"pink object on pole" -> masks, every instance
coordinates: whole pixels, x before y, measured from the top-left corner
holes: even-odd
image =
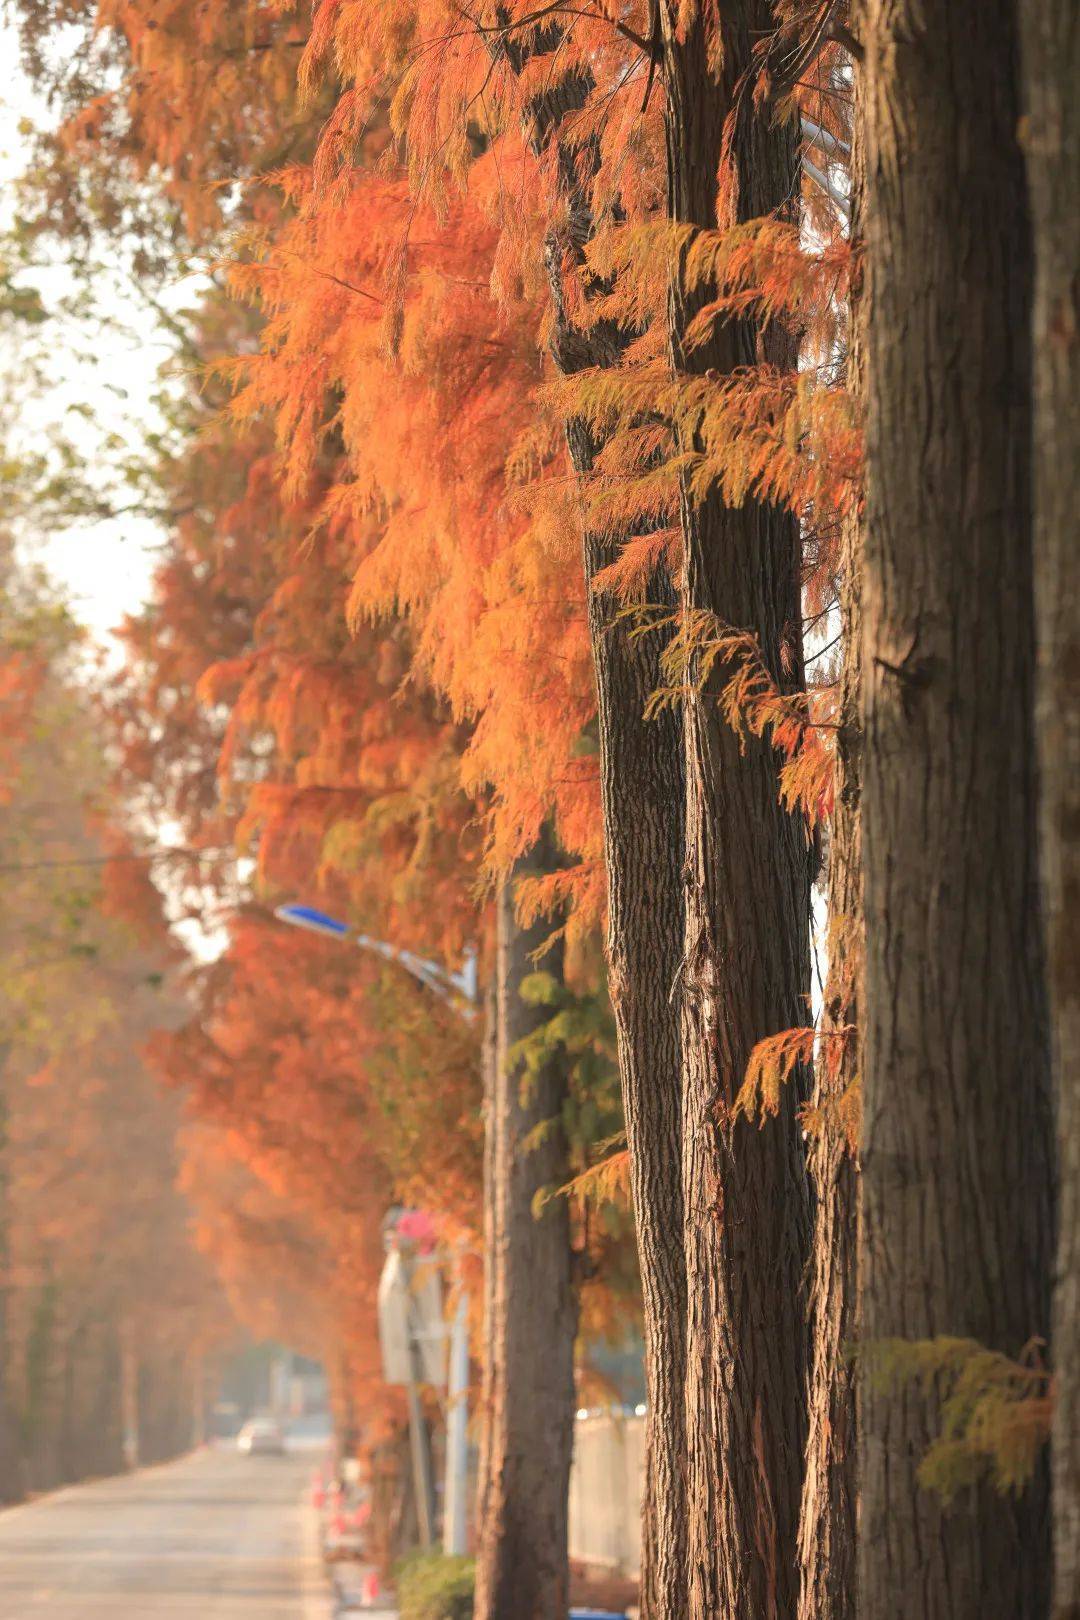
[[[424,1209],[406,1210],[398,1219],[396,1226],[396,1232],[399,1237],[414,1244],[421,1253],[428,1254],[436,1247],[437,1237],[433,1220],[431,1214]]]

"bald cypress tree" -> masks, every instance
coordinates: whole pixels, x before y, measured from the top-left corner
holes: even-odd
[[[797,1539],[805,1426],[807,1329],[804,1277],[809,1247],[809,1202],[795,1086],[785,1086],[777,1116],[764,1127],[738,1116],[734,1104],[756,1043],[808,1021],[810,861],[803,826],[780,803],[777,756],[766,738],[739,739],[717,703],[732,666],[720,659],[705,681],[690,680],[684,707],[686,798],[686,915],[682,969],[683,1189],[687,1281],[686,1412],[689,1608],[691,1620],[760,1620],[761,1615],[795,1616],[798,1598]],[[706,230],[718,228],[718,181],[730,132],[730,188],[736,223],[787,210],[798,193],[799,160],[795,134],[742,93],[755,42],[776,24],[767,0],[740,0],[718,12],[660,4],[667,117],[668,210],[675,224]],[[800,538],[795,516],[762,498],[733,504],[715,484],[704,496],[684,480],[680,515],[685,563],[681,608],[752,635],[772,678],[787,691],[802,684]],[[680,376],[728,378],[762,358],[784,368],[795,361],[791,337],[753,317],[726,319],[702,345],[686,339],[710,289],[689,284],[681,257],[672,268],[669,333],[672,364]],[[690,429],[678,449],[691,455],[697,447]]]
[[[1056,1394],[1053,1442],[1054,1615],[1060,1620],[1080,1615],[1080,973],[1080,625],[1080,558],[1075,538],[1080,502],[1080,397],[1075,380],[1080,331],[1080,100],[1080,14],[1067,0],[1020,0],[1026,157],[1032,214],[1035,268],[1033,316],[1035,592],[1038,657],[1037,709],[1041,784],[1042,865],[1055,1065],[1060,1206],[1052,1344]]]
[[[860,1415],[860,1608],[867,1620],[918,1610],[928,1620],[1021,1620],[1046,1614],[1050,1563],[1045,1469],[1015,1498],[981,1476],[946,1505],[919,1479],[919,1466],[941,1427],[942,1382],[885,1375],[903,1345],[919,1347],[931,1366],[944,1335],[1012,1357],[1049,1327],[1053,1181],[1046,995],[1036,867],[1035,646],[1032,588],[1029,209],[1017,132],[1020,114],[1016,20],[1012,0],[866,0],[861,25],[865,52],[867,493],[862,636],[865,730],[862,804],[867,944],[863,1030],[861,1336],[869,1362]]]

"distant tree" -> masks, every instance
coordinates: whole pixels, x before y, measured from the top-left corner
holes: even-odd
[[[32,571],[8,561],[3,611],[4,660],[26,666],[6,705],[2,857],[6,897],[0,947],[4,991],[3,1138],[0,1144],[0,1262],[3,1268],[0,1352],[5,1487],[12,1495],[119,1467],[123,1462],[121,1364],[140,1377],[138,1406],[128,1410],[141,1425],[143,1457],[171,1455],[190,1444],[195,1418],[194,1344],[208,1355],[233,1329],[220,1294],[189,1241],[187,1207],[175,1189],[177,1104],[161,1094],[140,1060],[140,1049],[151,1032],[184,1016],[171,977],[178,955],[165,926],[160,897],[110,809],[101,728],[83,684],[78,632],[52,593]]]

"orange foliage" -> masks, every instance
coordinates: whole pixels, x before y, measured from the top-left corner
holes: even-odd
[[[22,649],[4,650],[0,656],[0,804],[7,804],[12,796],[26,730],[43,677],[41,661]]]
[[[412,667],[446,697],[455,716],[471,728],[461,767],[463,785],[475,795],[493,787],[490,860],[501,870],[533,843],[545,818],[554,815],[566,847],[593,858],[599,853],[595,771],[575,752],[593,711],[575,528],[552,533],[543,545],[507,495],[505,463],[537,413],[537,297],[522,288],[500,308],[493,307],[488,279],[498,237],[489,217],[494,200],[528,165],[526,154],[505,145],[476,165],[469,195],[447,204],[442,217],[411,199],[404,182],[362,170],[330,200],[320,200],[308,176],[284,177],[301,213],[280,232],[267,258],[232,268],[233,286],[258,300],[267,317],[260,356],[236,362],[234,414],[244,422],[271,411],[288,489],[310,478],[327,432],[340,433],[345,452],[338,480],[324,494],[320,516],[325,529],[349,536],[355,560],[348,612],[358,632],[368,616],[400,615],[414,631]]]
[[[191,1139],[194,1154],[232,1160],[213,1174],[193,1157],[186,1176],[209,1206],[204,1240],[221,1263],[233,1294],[255,1320],[270,1307],[252,1298],[252,1243],[266,1249],[269,1275],[279,1274],[293,1291],[307,1286],[331,1313],[319,1349],[342,1343],[352,1363],[351,1396],[375,1434],[389,1411],[379,1369],[375,1301],[383,1254],[381,1227],[393,1202],[428,1201],[437,1182],[439,1218],[446,1232],[477,1232],[480,1145],[474,1031],[447,1009],[444,1028],[432,1015],[429,993],[326,941],[296,937],[257,909],[235,918],[228,953],[205,973],[198,1019],[152,1043],[153,1061],[161,1076],[188,1092],[201,1127]],[[437,1052],[439,1085],[433,1092],[428,1059]],[[224,1181],[233,1188],[232,1203],[212,1193]],[[410,1004],[420,1003],[420,1016],[410,1019]]]
[[[860,433],[843,386],[842,309],[855,264],[836,212],[808,189],[803,232],[775,218],[716,232],[681,233],[664,224],[663,92],[650,63],[651,4],[594,1],[537,19],[526,0],[466,15],[452,0],[320,0],[310,26],[287,0],[182,7],[173,0],[101,0],[88,8],[99,50],[64,132],[69,150],[99,174],[115,160],[139,187],[153,182],[182,213],[189,246],[236,228],[226,274],[237,304],[210,292],[187,340],[206,370],[180,424],[187,446],[160,474],[175,514],[151,609],[126,628],[131,667],[109,697],[128,782],[140,781],[144,807],[181,825],[188,847],[210,853],[236,839],[256,856],[259,886],[344,909],[366,929],[453,961],[471,941],[490,950],[481,881],[506,872],[550,820],[567,855],[566,869],[521,889],[523,912],[573,903],[579,943],[602,915],[604,884],[594,700],[580,554],[582,523],[627,542],[595,585],[640,608],[643,583],[659,561],[678,571],[677,489],[785,504],[804,526],[806,619],[820,631],[833,610],[840,524],[856,497]],[[245,886],[204,860],[187,877],[233,914],[228,951],[201,986],[199,1022],[158,1046],[162,1068],[195,1084],[200,1107],[262,1183],[303,1211],[321,1245],[363,1274],[356,1297],[369,1299],[376,1212],[423,1167],[442,1208],[466,1225],[474,1218],[475,1134],[443,1128],[475,1112],[475,1051],[442,1020],[399,1019],[406,988],[319,944],[288,942],[263,914],[243,909]],[[827,663],[804,693],[800,669],[769,671],[743,627],[672,620],[668,698],[717,661],[729,672],[721,701],[735,729],[769,737],[783,754],[783,793],[813,823],[831,811],[833,684]],[[674,255],[705,300],[690,339],[748,309],[801,333],[799,368],[749,367],[728,377],[675,375],[666,356],[662,315]],[[827,84],[837,56],[807,0],[788,0],[745,94],[775,93],[784,116],[806,112],[835,137],[844,124]],[[545,351],[553,331],[553,295],[581,329],[607,323],[630,337],[618,363],[553,382]],[[583,486],[572,473],[562,434],[568,416],[591,428],[599,453]],[[391,1095],[386,1063],[404,1052],[404,1075],[428,1069],[432,1103]],[[801,1057],[780,1038],[747,1082],[769,1091]],[[583,92],[570,114],[547,104],[553,58]],[[33,38],[67,12],[60,0],[25,0]]]

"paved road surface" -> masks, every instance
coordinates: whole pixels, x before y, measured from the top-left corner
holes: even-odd
[[[71,1488],[0,1514],[0,1620],[197,1620],[323,1620],[330,1613],[304,1496],[314,1460],[311,1452],[288,1456],[247,1458],[225,1448],[197,1453],[178,1462],[119,1478]]]

